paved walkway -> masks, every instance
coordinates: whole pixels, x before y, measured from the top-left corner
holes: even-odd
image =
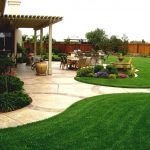
[[[4,113],[0,113],[0,128],[14,127],[16,126],[25,124],[45,119],[51,117],[60,113],[74,103],[84,98],[97,95],[113,93],[137,92],[150,92],[150,89],[137,89],[119,88],[100,86],[92,85],[78,82],[74,80],[75,75],[75,71],[61,70],[59,68],[59,63],[57,62],[53,62],[53,75],[51,76],[36,76],[34,71],[32,71],[30,67],[25,65],[18,65],[17,74],[20,79],[24,81],[25,85],[24,86],[25,91],[32,97],[33,102],[28,106],[19,110],[14,111],[12,112]]]

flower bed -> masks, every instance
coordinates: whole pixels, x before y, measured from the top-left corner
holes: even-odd
[[[97,65],[93,67],[88,67],[80,68],[77,72],[77,73],[76,77],[88,77],[103,78],[109,78],[113,79],[122,78],[127,78],[134,77],[135,72],[135,68],[134,70],[133,68],[127,71],[125,70],[118,71],[115,67],[111,65],[107,65],[105,69],[102,65]]]

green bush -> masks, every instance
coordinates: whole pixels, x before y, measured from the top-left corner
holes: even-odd
[[[109,74],[118,74],[118,73],[117,69],[113,66],[112,65],[108,65],[107,67],[106,65],[106,69]]]
[[[135,77],[135,69],[133,68],[129,70],[128,69],[127,73],[129,77]]]
[[[9,67],[10,69],[13,65],[14,67],[14,64],[12,60],[11,59],[11,58],[1,55],[0,58],[0,75],[4,74],[9,71]]]
[[[67,54],[65,53],[59,53],[58,55],[59,57],[63,56],[67,56]]]
[[[18,58],[17,59],[17,63],[26,63],[26,62],[28,58],[27,59],[27,54],[23,53],[22,52],[22,56]]]
[[[95,66],[94,67],[94,73],[96,73],[101,71],[105,68],[101,65],[97,65]]]
[[[114,79],[118,78],[117,77],[117,75],[115,74],[109,74],[109,78]]]
[[[60,61],[61,60],[60,56],[53,54],[52,57],[52,61]]]
[[[49,58],[48,53],[47,53],[43,55],[42,58],[44,60],[48,60]]]
[[[18,92],[13,92],[0,94],[0,112],[6,112],[15,110],[23,107],[31,103],[31,98],[26,94],[20,91]]]
[[[62,53],[58,54],[53,53],[52,56],[52,61],[60,61],[62,59],[60,58],[63,54]],[[43,60],[48,60],[49,58],[48,53],[42,56]]]
[[[94,76],[93,67],[85,67],[87,68],[82,68],[78,70],[77,71],[77,75],[75,76],[80,77],[93,77]]]
[[[23,89],[23,86],[24,82],[19,79],[19,78],[14,76],[0,75],[0,94],[6,92],[8,92],[19,91]]]
[[[23,63],[23,61],[22,57],[18,57],[20,58],[17,58],[17,63]]]

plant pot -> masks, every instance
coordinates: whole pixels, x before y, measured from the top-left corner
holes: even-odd
[[[118,59],[121,63],[122,62],[124,58],[123,56],[119,56]]]
[[[36,65],[36,74],[39,75],[46,75],[47,73],[47,63],[44,61],[40,62],[37,62]]]

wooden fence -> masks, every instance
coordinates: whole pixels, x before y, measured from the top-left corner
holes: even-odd
[[[146,44],[142,43],[138,44],[130,44],[132,43],[128,44],[128,54],[132,54],[139,55],[149,56],[150,54],[150,44]]]
[[[93,49],[93,45],[88,43],[81,43],[83,44],[73,43],[69,44],[61,42],[55,42],[52,47],[54,48],[52,49],[56,49],[60,50],[63,53],[69,53],[73,51],[74,50],[75,50],[79,49],[83,51],[83,52],[90,51]],[[140,43],[136,44],[133,44],[129,43],[128,46],[128,54],[141,55],[150,55],[150,44],[143,44],[145,43],[138,44]],[[24,44],[25,48],[29,49],[30,52],[33,52],[34,50],[34,45],[32,42],[31,44],[27,42],[25,43]],[[43,43],[43,49],[47,51],[45,52],[48,52],[48,45],[47,43]],[[40,45],[39,41],[37,44],[37,49],[39,49]]]
[[[76,43],[67,44],[62,42],[55,42],[52,46],[53,49],[57,49],[61,51],[63,53],[69,53],[75,50],[79,49],[84,52],[89,51],[91,51],[93,47],[93,45],[88,43],[84,43],[80,44]],[[34,50],[34,45],[35,44],[31,43],[26,42],[25,44],[24,42],[24,47],[30,51],[31,52],[35,51]],[[47,43],[43,43],[43,49],[47,51],[45,52],[48,52],[48,45]],[[37,51],[40,47],[40,44],[38,41],[37,46]]]

